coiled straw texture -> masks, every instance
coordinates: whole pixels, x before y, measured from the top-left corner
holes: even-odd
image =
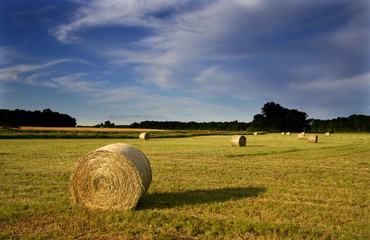
[[[129,210],[134,208],[140,199],[149,187],[152,177],[152,173],[150,163],[144,154],[139,150],[127,144],[121,143],[116,143],[102,147],[91,152],[80,158],[76,166],[71,175],[72,193],[73,200],[79,205],[92,209],[114,209]]]
[[[309,135],[308,140],[309,143],[317,143],[318,141],[318,136],[316,135]]]
[[[234,147],[241,147],[246,146],[246,141],[247,143],[246,137],[242,135],[234,135],[231,140],[231,145]]]
[[[150,138],[150,137],[149,133],[142,133],[139,135],[139,139],[144,140],[149,140]]]

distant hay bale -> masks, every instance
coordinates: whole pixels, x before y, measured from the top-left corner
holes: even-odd
[[[139,135],[139,139],[144,140],[149,140],[150,138],[150,137],[149,133],[142,133]]]
[[[318,136],[316,135],[309,135],[308,140],[309,143],[317,143],[318,141]]]
[[[152,179],[152,173],[150,163],[144,154],[139,150],[127,144],[120,143],[105,146],[88,153],[80,158],[71,175],[72,195],[74,202],[82,206],[92,209],[110,209],[129,210],[134,208],[142,196],[148,189]]]
[[[325,135],[325,136],[330,137],[330,132],[326,132]]]
[[[291,132],[287,132],[286,135],[291,135]]]
[[[241,147],[246,146],[246,141],[247,143],[246,137],[242,135],[234,135],[231,140],[231,145],[234,147]]]
[[[298,136],[298,140],[304,140],[304,133],[302,134],[303,133],[299,133]]]
[[[258,132],[254,132],[254,135],[258,135]]]
[[[285,135],[285,132],[280,133],[283,135]]]
[[[302,135],[305,136],[305,132],[301,132]]]

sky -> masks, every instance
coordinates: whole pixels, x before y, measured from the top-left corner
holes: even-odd
[[[78,125],[94,125],[108,120],[117,124],[126,124],[148,120],[163,121],[230,121],[251,122],[254,115],[261,113],[261,107],[268,102],[278,103],[284,107],[306,112],[310,118],[329,119],[357,114],[370,115],[370,1],[366,0],[190,0],[21,0],[0,0],[0,109],[42,110],[46,108],[75,117]]]

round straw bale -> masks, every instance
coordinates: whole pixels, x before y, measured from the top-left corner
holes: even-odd
[[[309,135],[308,140],[309,143],[317,143],[318,141],[318,136],[316,135]]]
[[[300,133],[298,135],[298,140],[303,140],[304,138],[304,134]]]
[[[280,133],[283,135],[285,135],[285,132]]]
[[[302,135],[305,136],[305,132],[301,132]]]
[[[139,150],[127,144],[120,143],[105,146],[88,153],[80,158],[71,175],[72,195],[74,202],[82,206],[92,209],[115,209],[126,210],[133,209],[137,204],[139,200],[149,187],[152,177],[152,173],[150,163],[144,154]]]
[[[241,147],[246,146],[246,141],[247,143],[246,137],[242,135],[234,135],[231,140],[231,145],[234,147]]]
[[[330,132],[326,132],[325,135],[325,136],[330,137]]]
[[[258,135],[258,132],[254,132],[254,135]]]
[[[139,139],[144,140],[149,140],[150,138],[149,133],[142,133],[139,135]]]
[[[291,132],[287,132],[286,135],[291,135]]]

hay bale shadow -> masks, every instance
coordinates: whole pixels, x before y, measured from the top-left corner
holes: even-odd
[[[225,188],[221,189],[201,190],[195,190],[180,192],[151,193],[145,194],[137,205],[136,210],[153,209],[163,209],[170,208],[187,205],[195,205],[207,203],[218,202],[223,202],[231,200],[236,200],[246,198],[256,197],[262,193],[266,192],[267,189],[263,187],[248,187],[244,188]]]

